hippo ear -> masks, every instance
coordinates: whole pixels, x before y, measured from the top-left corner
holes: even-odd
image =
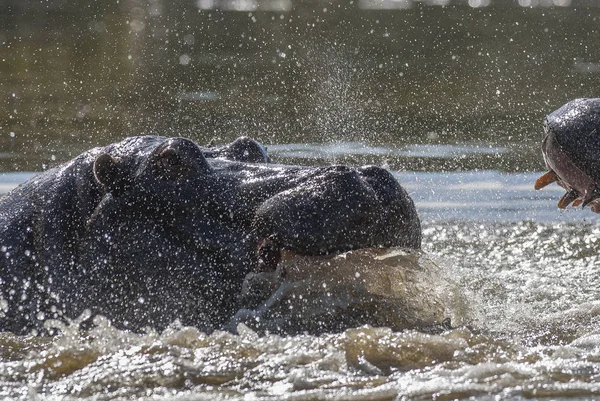
[[[257,163],[269,163],[271,160],[267,153],[267,148],[259,142],[251,138],[243,136],[239,138],[217,151],[217,154],[228,159],[235,161]]]
[[[100,184],[108,191],[116,195],[123,192],[129,188],[130,184],[128,177],[121,164],[121,160],[106,153],[104,153],[95,158],[93,169],[95,179]]]

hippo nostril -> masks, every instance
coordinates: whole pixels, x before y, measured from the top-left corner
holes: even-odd
[[[385,169],[377,166],[366,166],[358,168],[358,171],[362,179],[368,183],[375,192],[379,200],[385,203],[392,202],[400,197],[402,198],[406,195],[400,190],[400,186],[391,173]]]

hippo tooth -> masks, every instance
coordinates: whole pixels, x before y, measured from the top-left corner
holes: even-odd
[[[577,199],[573,202],[572,206],[575,207],[579,206],[583,201],[583,199],[579,198]]]
[[[590,203],[591,202],[599,198],[600,198],[600,190],[598,187],[594,187],[594,189],[586,195],[585,199],[583,200],[582,207],[584,207]]]
[[[550,184],[559,180],[558,176],[553,170],[549,170],[549,171],[537,179],[535,183],[534,188],[537,190],[541,189]]]
[[[573,190],[570,190],[560,199],[557,206],[561,209],[565,209],[568,205],[574,201],[579,197],[578,193]]]

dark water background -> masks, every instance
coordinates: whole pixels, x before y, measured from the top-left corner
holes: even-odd
[[[244,134],[255,137],[267,145],[277,162],[309,164],[381,164],[392,170],[414,198],[423,222],[424,252],[440,274],[424,277],[430,294],[442,290],[460,295],[463,302],[443,304],[457,327],[440,335],[366,327],[320,336],[261,336],[241,326],[240,335],[218,332],[210,335],[175,325],[163,333],[134,334],[114,329],[101,318],[92,330],[79,332],[76,320],[54,339],[0,334],[0,398],[35,400],[79,399],[100,400],[237,400],[592,399],[600,397],[600,303],[598,271],[600,264],[600,219],[588,210],[557,211],[555,204],[563,192],[554,185],[536,193],[531,187],[543,168],[539,148],[543,116],[574,97],[600,97],[600,2],[593,0],[368,0],[335,2],[276,0],[179,0],[50,1],[0,0],[0,195],[38,172],[88,149],[132,135],[151,133],[189,137],[201,143],[224,143]]]
[[[598,96],[600,67],[600,9],[597,1],[539,0],[501,1],[378,1],[301,2],[256,0],[142,1],[4,1],[0,2],[0,170],[35,170],[68,158],[83,150],[127,136],[153,132],[190,137],[202,143],[228,141],[244,133],[269,144],[347,141],[361,141],[395,147],[417,144],[453,144],[465,142],[510,148],[501,158],[494,154],[454,160],[392,158],[393,166],[403,170],[443,170],[490,168],[511,171],[542,169],[536,148],[543,116],[572,98]],[[387,5],[400,9],[376,9]]]

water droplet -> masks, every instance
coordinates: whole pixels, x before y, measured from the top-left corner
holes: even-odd
[[[0,298],[0,310],[4,311],[2,312],[7,312],[8,310],[8,301],[3,298]]]
[[[191,60],[191,58],[189,55],[185,54],[184,54],[179,57],[179,62],[180,64],[185,66],[189,64]]]

